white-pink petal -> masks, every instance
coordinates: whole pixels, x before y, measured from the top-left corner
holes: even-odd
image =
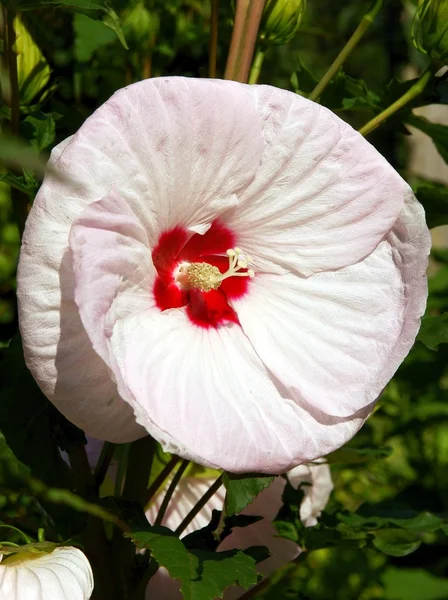
[[[252,255],[258,268],[265,272],[294,271],[306,276],[317,272],[340,268],[355,263],[368,255],[393,225],[403,205],[408,186],[383,157],[358,133],[327,109],[296,94],[267,86],[248,86],[262,120],[262,131],[265,145],[262,159],[254,181],[242,191],[238,207],[223,217],[227,224],[238,233],[240,246]]]
[[[420,318],[424,311],[427,291],[425,274],[430,242],[420,205],[410,193],[400,218],[392,231],[366,259],[348,267],[303,278],[290,274],[261,274],[252,281],[250,293],[233,303],[242,327],[262,361],[301,406],[312,406],[329,415],[346,418],[375,401],[408,352],[418,330]],[[407,227],[413,227],[411,236],[408,232]]]
[[[236,204],[239,191],[253,178],[259,163],[263,144],[257,112],[244,86],[231,82],[175,78],[160,78],[147,80],[120,90],[88,119],[77,133],[53,149],[50,164],[69,179],[64,181],[47,174],[32,207],[25,229],[18,272],[18,299],[21,331],[26,362],[44,393],[67,418],[96,437],[116,442],[127,442],[142,436],[142,429],[136,423],[131,409],[120,397],[106,365],[94,350],[82,323],[74,299],[74,277],[69,238],[71,226],[88,204],[109,196],[114,190],[123,197],[140,220],[153,244],[162,229],[181,224],[194,232],[204,232],[220,213]]]
[[[79,549],[72,547],[57,547],[50,553],[31,554],[27,552],[26,559],[20,560],[14,558],[12,562],[4,559],[0,564],[0,599],[5,600],[89,600],[93,591],[94,585],[92,570],[86,557]]]

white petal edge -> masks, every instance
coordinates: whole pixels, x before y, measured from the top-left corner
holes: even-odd
[[[92,570],[86,557],[79,549],[72,547],[58,547],[50,553],[42,554],[36,554],[36,558],[9,565],[3,560],[0,566],[0,599],[7,600],[89,600],[93,591],[94,585]]]
[[[95,437],[115,442],[129,442],[145,434],[137,424],[129,407],[120,397],[106,365],[94,350],[81,322],[74,300],[72,256],[68,246],[70,228],[85,206],[108,195],[114,187],[122,194],[153,236],[160,234],[160,228],[173,226],[181,222],[193,232],[204,232],[220,212],[237,204],[236,192],[253,178],[262,150],[259,120],[250,97],[244,87],[236,83],[180,78],[154,78],[120,90],[88,119],[78,132],[53,150],[49,164],[67,179],[55,178],[49,170],[35,200],[26,224],[18,271],[18,292],[19,320],[26,362],[43,392],[66,417]],[[180,197],[185,199],[181,210],[177,203]]]
[[[254,180],[242,193],[237,207],[224,216],[225,222],[237,233],[239,246],[252,255],[259,270],[266,272],[292,271],[307,276],[317,272],[344,267],[363,259],[372,251],[396,221],[404,202],[407,184],[373,146],[349,125],[327,109],[296,94],[264,85],[248,87],[261,118],[265,148],[261,163]]]
[[[343,269],[317,274],[306,279],[290,274],[257,275],[251,283],[250,293],[233,303],[244,331],[266,367],[300,405],[306,408],[312,407],[324,413],[338,417],[349,417],[375,402],[381,392],[412,347],[426,306],[427,290],[426,272],[430,243],[429,232],[425,223],[423,209],[410,191],[405,205],[396,224],[388,235],[366,259]]]

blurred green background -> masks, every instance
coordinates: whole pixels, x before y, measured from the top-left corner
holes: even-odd
[[[21,17],[41,53],[42,72],[49,74],[22,106],[21,134],[43,152],[76,131],[85,119],[119,87],[149,76],[172,75],[207,77],[210,16],[209,0],[113,0],[110,4],[120,19],[129,50],[124,48],[116,34],[99,20],[58,8],[44,7],[22,13]],[[374,503],[389,516],[395,509],[415,514],[427,511],[448,519],[448,347],[445,343],[432,350],[419,341],[385,391],[376,411],[349,446],[353,449],[377,448],[384,452],[342,454],[333,464],[334,490],[328,514],[343,509],[352,511],[367,503]],[[364,550],[347,538],[338,546],[309,551],[278,575],[262,597],[271,600],[282,598],[318,600],[441,600],[448,599],[448,525],[430,530],[416,526],[400,557],[387,554],[369,544]],[[414,5],[400,0],[388,0],[361,43],[344,65],[344,73],[322,100],[356,128],[368,121],[375,112],[375,102],[390,89],[393,78],[402,80],[415,76],[425,65],[425,57],[412,48],[410,33]],[[299,29],[289,43],[268,48],[259,81],[294,91],[309,91],[314,78],[319,79],[358,25],[371,3],[361,0],[309,0]],[[15,299],[15,272],[19,246],[19,233],[12,210],[9,185],[0,182],[0,308],[1,342],[7,342],[17,330]],[[368,138],[411,183],[425,172],[412,173],[410,137],[402,123],[391,122]],[[439,315],[448,309],[448,235],[440,229],[434,237],[436,244],[431,265],[429,315]],[[217,75],[223,76],[232,27],[233,10],[231,1],[220,0]],[[370,94],[370,102],[340,102],[347,94],[347,82],[356,88],[356,98]],[[441,183],[447,182],[448,170],[444,163],[432,178]],[[39,185],[32,174],[25,172],[25,183],[31,191]],[[428,137],[417,144],[427,144],[428,152],[435,151]]]

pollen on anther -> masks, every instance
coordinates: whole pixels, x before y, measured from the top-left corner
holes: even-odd
[[[218,289],[220,287],[222,278],[221,273],[217,267],[205,262],[191,263],[186,269],[190,286],[192,288],[205,292]]]

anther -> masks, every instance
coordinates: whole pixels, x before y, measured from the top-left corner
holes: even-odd
[[[254,277],[254,269],[247,269],[250,257],[242,253],[241,249],[235,248],[226,250],[229,260],[229,267],[225,273],[221,273],[217,267],[206,262],[188,263],[182,263],[178,268],[174,278],[178,285],[183,289],[196,289],[203,292],[208,292],[219,288],[223,280],[232,277]],[[240,269],[246,269],[243,273]]]

